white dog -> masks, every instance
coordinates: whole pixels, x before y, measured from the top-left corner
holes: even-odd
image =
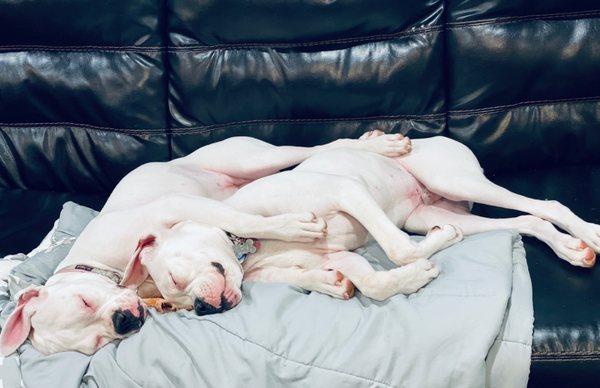
[[[135,331],[143,324],[147,312],[135,291],[119,285],[128,264],[127,276],[130,281],[146,278],[147,273],[134,265],[154,250],[164,249],[174,268],[173,272],[157,270],[154,279],[163,288],[170,287],[179,292],[185,285],[177,280],[180,272],[190,276],[203,273],[212,280],[213,289],[219,288],[216,299],[201,283],[185,284],[186,297],[178,300],[191,309],[190,293],[196,299],[209,301],[215,305],[226,304],[231,307],[239,302],[241,277],[236,263],[231,263],[223,257],[210,256],[211,241],[203,241],[200,234],[179,249],[175,242],[186,229],[186,220],[191,220],[242,236],[302,242],[312,242],[324,236],[325,222],[308,211],[266,217],[242,213],[219,201],[233,194],[241,186],[253,180],[292,166],[321,151],[343,147],[361,149],[396,157],[407,150],[409,141],[396,136],[359,140],[342,139],[319,147],[276,147],[251,138],[233,138],[207,146],[183,158],[164,163],[149,163],[134,170],[119,183],[98,216],[87,226],[55,273],[43,287],[31,286],[19,294],[17,307],[8,319],[0,335],[0,353],[9,355],[30,336],[34,348],[47,354],[70,349],[91,354],[106,343]],[[190,261],[188,268],[179,256],[187,253],[200,242],[206,249],[200,264]]]
[[[600,226],[584,221],[558,202],[529,199],[487,181],[475,156],[462,144],[443,136],[412,141],[412,153],[395,158],[353,150],[333,150],[310,157],[293,170],[274,174],[244,185],[223,202],[241,211],[268,217],[291,211],[312,211],[326,220],[328,226],[326,238],[310,243],[265,240],[246,246],[216,227],[190,221],[181,223],[162,233],[148,238],[161,243],[143,248],[130,265],[124,283],[136,287],[149,272],[162,296],[183,305],[193,303],[197,314],[215,313],[232,306],[231,295],[238,295],[243,270],[247,280],[289,283],[344,299],[352,295],[352,283],[366,296],[381,300],[398,293],[413,293],[438,275],[438,270],[427,260],[433,253],[461,239],[461,233],[470,234],[499,229],[515,229],[524,234],[532,235],[548,244],[558,256],[576,266],[591,267],[595,262],[595,252],[600,251]],[[364,244],[369,232],[390,258],[400,267],[389,271],[375,271],[362,256],[350,251]],[[471,202],[476,202],[518,210],[532,214],[513,218],[491,219],[468,214]],[[400,228],[428,236],[419,243],[412,242]],[[552,224],[556,224],[569,233],[559,232]],[[377,138],[381,133],[372,133],[365,138]],[[237,260],[246,257],[242,267]]]

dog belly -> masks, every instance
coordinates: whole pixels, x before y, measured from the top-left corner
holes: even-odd
[[[436,194],[432,193],[413,176],[401,163],[401,158],[391,158],[364,151],[352,151],[340,149],[326,152],[313,156],[298,166],[295,170],[300,171],[325,173],[353,178],[364,183],[380,206],[396,224],[403,224],[402,219],[407,217],[410,212],[423,203],[428,204],[440,198]]]

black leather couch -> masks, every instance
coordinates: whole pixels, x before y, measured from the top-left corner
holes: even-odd
[[[559,200],[590,221],[600,222],[600,6],[597,0],[430,0],[424,1],[372,0],[103,0],[0,0],[0,254],[29,250],[36,245],[58,215],[61,204],[69,199],[99,209],[113,186],[128,171],[142,163],[178,157],[208,143],[236,135],[254,136],[276,144],[316,144],[378,128],[420,137],[440,134],[458,139],[472,148],[493,180],[525,195]],[[534,292],[535,326],[531,386],[600,386],[600,276],[598,270],[575,269],[557,259],[545,245],[525,239]],[[506,216],[507,211],[476,207],[478,214]]]

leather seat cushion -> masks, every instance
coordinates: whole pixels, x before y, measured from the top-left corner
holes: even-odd
[[[576,386],[591,386],[595,385],[600,377],[600,294],[600,271],[597,267],[592,269],[576,268],[559,259],[548,246],[530,237],[524,237],[532,283],[535,320],[533,341],[531,386]],[[557,199],[586,221],[600,223],[600,166],[572,166],[547,170],[522,171],[488,177],[494,182],[526,196],[542,199]],[[473,212],[490,217],[500,217],[515,216],[516,212],[476,205]]]
[[[54,222],[58,217],[63,204],[69,200],[98,210],[103,204],[107,196],[100,194],[80,194],[11,189],[0,189],[0,230],[0,257],[9,254],[22,252],[26,253],[37,246],[52,226]]]

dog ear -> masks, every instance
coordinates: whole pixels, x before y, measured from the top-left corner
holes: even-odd
[[[5,324],[0,334],[0,354],[7,356],[17,350],[22,343],[28,338],[31,328],[31,317],[35,311],[34,303],[40,292],[41,286],[32,285],[19,292],[17,306],[11,314]]]
[[[156,242],[156,236],[152,235],[147,235],[139,240],[137,247],[131,259],[126,268],[121,285],[129,288],[136,289],[145,281],[148,276],[148,272],[142,261],[145,255],[148,255],[155,246]]]

